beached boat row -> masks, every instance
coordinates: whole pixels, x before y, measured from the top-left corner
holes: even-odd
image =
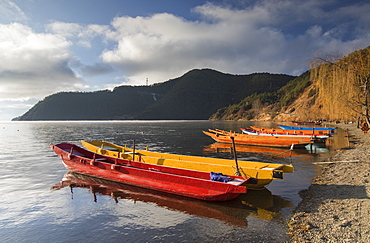
[[[288,148],[294,147],[295,148],[303,148],[309,144],[314,142],[315,139],[310,137],[302,137],[282,136],[278,135],[266,136],[257,134],[253,135],[243,133],[229,132],[217,129],[215,130],[210,129],[207,131],[203,131],[203,133],[209,136],[217,142],[224,143],[230,143],[250,145],[263,146],[279,147]]]
[[[321,122],[317,122],[301,121],[292,121],[293,124],[297,126],[305,125],[314,126],[320,126],[321,124]]]
[[[294,126],[278,125],[281,128],[285,130],[296,130],[313,131],[329,131],[327,132],[332,133],[334,132],[336,128],[334,127],[322,127],[318,126],[314,127],[306,127]]]
[[[152,152],[139,150],[135,150],[135,146],[131,149],[104,141],[94,140],[90,141],[81,141],[83,148],[71,143],[50,144],[51,148],[62,160],[66,168],[73,172],[79,173],[130,185],[177,195],[209,201],[223,201],[232,199],[243,193],[246,193],[247,189],[256,189],[265,187],[275,179],[283,179],[285,173],[292,173],[294,169],[292,165],[246,161],[233,160]],[[235,144],[249,144],[253,141],[254,145],[269,146],[302,146],[313,142],[318,139],[325,139],[325,137],[304,136],[281,134],[270,134],[253,130],[256,134],[234,133],[216,129],[203,132],[219,142],[232,143],[235,151]]]
[[[330,136],[335,133],[331,131],[335,131],[333,130],[318,130],[312,129],[308,130],[298,129],[294,129],[295,127],[289,127],[293,129],[290,129],[284,128],[286,129],[280,128],[264,128],[256,126],[250,126],[250,128],[259,132],[275,133],[280,134],[302,135],[307,135],[319,137],[322,136]]]
[[[131,149],[103,141],[94,140],[92,141],[82,141],[82,143],[88,150],[71,143],[51,144],[51,148],[62,160],[65,167],[71,171],[92,176],[135,186],[208,201],[221,201],[233,199],[242,193],[246,193],[247,188],[262,188],[269,184],[273,179],[283,179],[283,173],[292,173],[294,169],[292,165],[244,161],[237,162],[232,160],[160,153]],[[239,176],[235,176],[236,172]]]
[[[210,129],[207,131],[203,131],[203,133],[209,136],[217,142],[224,143],[231,143],[247,145],[267,146],[271,147],[296,148],[301,148],[305,147],[309,144],[325,144],[327,138],[331,136],[336,128],[312,127],[297,127],[278,125],[281,128],[264,128],[253,126],[250,128],[241,128],[242,133],[230,132],[218,129]]]

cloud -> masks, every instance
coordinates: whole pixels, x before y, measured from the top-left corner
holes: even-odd
[[[114,48],[105,50],[101,56],[103,61],[120,69],[127,75],[127,79],[132,83],[138,82],[142,83],[146,78],[156,81],[163,81],[178,76],[191,69],[208,67],[231,73],[244,73],[261,72],[284,73],[299,75],[308,69],[308,64],[314,53],[320,51],[349,51],[354,48],[366,47],[369,42],[369,27],[363,24],[369,18],[364,9],[359,16],[356,10],[361,5],[339,6],[332,5],[336,1],[328,1],[310,0],[299,4],[291,0],[271,1],[267,0],[243,9],[235,9],[224,7],[210,3],[197,7],[192,11],[200,16],[200,21],[190,21],[168,13],[161,13],[146,17],[117,17],[111,22],[112,30],[106,33],[106,39],[117,43]],[[361,24],[364,28],[355,32],[352,28],[357,23]],[[361,8],[369,10],[370,4],[362,4]],[[353,38],[347,38],[349,33]]]
[[[10,120],[11,119],[15,117],[19,116],[31,108],[36,103],[37,103],[38,99],[28,98],[23,98],[21,99],[2,99],[0,103],[0,121]]]
[[[7,0],[4,0],[0,1],[0,22],[10,22],[17,21],[21,22],[29,20],[28,19],[26,15],[16,4],[11,1]]]
[[[113,67],[107,64],[103,63],[96,63],[92,66],[84,66],[83,69],[82,69],[86,76],[94,76],[101,75],[113,72],[114,71]]]
[[[68,23],[56,21],[46,26],[46,29],[51,32],[53,32],[53,33],[67,38],[71,38],[79,35],[79,33],[83,31],[84,27],[84,26],[81,25],[76,23]]]
[[[57,21],[54,22],[46,26],[47,31],[64,37],[69,39],[73,41],[78,45],[88,48],[91,48],[92,46],[91,42],[97,37],[104,37],[105,34],[110,31],[110,27],[106,25],[99,25],[95,24],[87,25],[83,25],[75,23],[68,23]]]
[[[71,57],[69,50],[71,43],[61,36],[43,33],[35,33],[27,26],[17,23],[13,23],[8,25],[0,25],[0,95],[1,99],[29,97],[34,98],[40,98],[60,90],[78,90],[83,82],[83,80],[77,78],[74,72],[69,66],[69,61]]]
[[[307,70],[315,53],[338,52],[346,53],[369,45],[370,41],[370,3],[366,1],[312,0],[300,1],[298,5],[296,0],[268,0],[256,1],[231,1],[235,5],[231,6],[209,3],[198,6],[191,10],[197,20],[188,20],[170,13],[159,13],[148,16],[123,16],[114,18],[109,25],[71,23],[55,21],[47,25],[44,33],[38,33],[21,23],[0,24],[0,101],[27,97],[31,100],[43,98],[58,91],[83,90],[102,87],[110,87],[121,82],[127,84],[145,84],[147,77],[150,83],[161,82],[177,77],[194,68],[210,68],[229,73],[242,74],[260,72],[282,73],[298,75]],[[25,23],[29,20],[24,12],[15,4],[8,0],[3,0],[0,5],[1,23],[15,21]],[[105,75],[103,84],[101,75]],[[230,1],[219,1],[225,3]]]

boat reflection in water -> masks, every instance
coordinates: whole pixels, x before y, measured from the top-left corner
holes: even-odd
[[[280,212],[283,208],[287,208],[288,207],[292,208],[294,207],[293,203],[279,196],[274,195],[267,189],[262,190],[249,190],[248,193],[244,194],[239,197],[243,204],[253,209],[253,211],[250,216],[261,219],[266,220],[277,220],[282,219]]]
[[[269,159],[278,158],[284,158],[287,163],[292,163],[293,158],[299,158],[300,161],[308,161],[312,160],[312,154],[324,153],[330,151],[325,147],[314,145],[309,145],[304,149],[299,149],[289,150],[285,148],[264,147],[260,146],[235,145],[235,149],[238,154],[238,157],[245,157],[245,152],[248,156],[255,155],[261,158],[269,157]],[[203,150],[206,154],[211,155],[223,156],[228,156],[228,159],[233,153],[231,144],[220,143],[216,142],[206,146],[204,146]]]
[[[51,187],[51,190],[59,190],[63,188],[69,187],[73,196],[73,188],[86,188],[92,193],[94,202],[97,202],[98,198],[97,195],[109,196],[113,198],[117,204],[121,200],[128,200],[139,201],[147,203],[155,203],[158,207],[163,207],[169,210],[177,211],[198,217],[205,217],[220,220],[228,224],[240,227],[247,227],[247,217],[250,216],[266,220],[271,220],[278,219],[282,208],[291,206],[290,202],[278,196],[274,196],[267,189],[256,191],[250,191],[235,199],[225,202],[208,202],[150,190],[105,180],[84,175],[72,172],[69,172],[64,175],[62,181]]]
[[[256,161],[268,160],[269,162],[276,160],[281,162],[281,158],[285,159],[285,163],[291,164],[293,159],[298,158],[301,160],[306,161],[304,160],[310,161],[311,157],[306,149],[292,150],[281,148],[265,147],[257,146],[239,145],[235,145],[235,149],[237,153],[237,155],[240,159],[244,158],[251,159],[248,157],[256,157],[257,159]],[[211,144],[204,147],[203,150],[206,154],[213,156],[220,156],[224,157],[226,156],[231,159],[233,156],[232,148],[229,144],[219,143],[215,143]]]

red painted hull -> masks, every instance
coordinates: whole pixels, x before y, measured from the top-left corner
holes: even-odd
[[[226,203],[228,204],[218,203],[216,204],[194,199],[171,195],[168,195],[164,193],[124,184],[105,180],[100,178],[92,177],[85,175],[72,172],[67,172],[63,177],[62,181],[51,188],[53,190],[58,190],[67,187],[71,187],[71,190],[76,187],[89,189],[94,195],[94,200],[97,200],[95,195],[99,194],[112,197],[118,204],[118,199],[124,199],[156,204],[156,206],[168,209],[172,211],[176,211],[200,217],[212,218],[223,221],[231,225],[244,227],[247,226],[246,217],[250,215],[250,210],[244,210],[244,205],[241,200],[237,199]],[[234,208],[231,210],[239,212],[237,214],[229,214],[229,207]]]
[[[210,180],[210,174],[206,172],[187,170],[126,160],[100,155],[86,150],[73,144],[65,143],[56,145],[50,144],[52,149],[62,160],[66,168],[71,171],[89,175],[122,183],[154,190],[209,201],[224,201],[233,199],[247,190],[244,184],[249,183],[249,178],[231,176],[234,182],[241,182],[236,184],[213,181]]]

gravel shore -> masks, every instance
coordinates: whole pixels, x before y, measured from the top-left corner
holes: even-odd
[[[308,189],[301,192],[302,201],[298,206],[289,223],[291,239],[290,242],[370,242],[370,134],[363,134],[361,130],[354,125],[339,125],[343,129],[348,129],[351,143],[350,148],[342,149],[335,155],[328,159],[328,161],[338,161],[334,163],[318,165],[322,168],[319,175],[313,179],[312,183]]]

